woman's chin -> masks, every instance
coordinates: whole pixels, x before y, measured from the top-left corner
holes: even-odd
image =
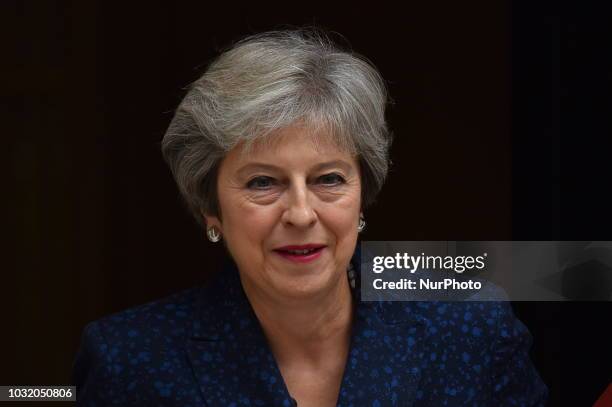
[[[327,296],[335,296],[338,292],[338,285],[342,282],[330,273],[323,273],[318,275],[306,276],[290,281],[279,282],[279,288],[285,298],[298,300],[317,299],[321,299]]]

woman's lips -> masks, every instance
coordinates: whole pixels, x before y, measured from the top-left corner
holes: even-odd
[[[300,263],[307,263],[315,260],[320,257],[322,253],[325,248],[325,246],[319,247],[306,254],[297,254],[284,250],[274,250],[274,252],[278,254],[282,257],[293,262]]]

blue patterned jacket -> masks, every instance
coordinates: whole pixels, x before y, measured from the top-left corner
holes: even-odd
[[[78,406],[176,406],[185,407],[208,406],[295,406],[295,401],[290,396],[258,321],[242,289],[236,268],[231,263],[211,284],[112,315],[86,325],[73,370]],[[408,406],[545,406],[547,390],[527,355],[532,341],[528,330],[513,314],[509,303],[504,301],[458,302],[360,302],[358,283],[354,290],[355,314],[351,344],[337,405],[361,407]],[[359,271],[360,252],[358,248],[351,262]]]

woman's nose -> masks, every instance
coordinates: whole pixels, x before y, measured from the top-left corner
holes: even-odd
[[[282,219],[285,224],[292,225],[298,227],[307,227],[311,226],[316,222],[317,216],[312,204],[310,195],[308,190],[307,185],[299,185],[290,188],[287,204],[284,211]]]

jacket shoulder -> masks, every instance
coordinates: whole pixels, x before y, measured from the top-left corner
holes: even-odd
[[[419,347],[418,355],[422,372],[421,388],[419,400],[429,405],[440,401],[434,397],[443,377],[453,390],[452,394],[439,396],[449,403],[461,396],[475,402],[481,397],[484,405],[517,405],[544,406],[548,391],[528,355],[533,340],[527,328],[514,314],[510,301],[496,300],[492,301],[460,301],[452,302],[432,301],[396,302],[391,308],[396,321],[408,315],[422,323],[419,337],[407,330],[408,343]],[[463,388],[451,387],[452,383],[462,383]]]
[[[183,291],[161,299],[118,312],[89,323],[84,329],[80,346],[73,365],[73,382],[77,389],[77,406],[112,405],[145,405],[157,396],[163,396],[170,391],[169,385],[184,388],[191,388],[192,381],[184,354],[183,345],[190,331],[191,322],[194,316],[201,287]]]
[[[196,287],[173,294],[167,297],[136,306],[111,314],[93,322],[99,325],[104,332],[107,340],[123,336],[129,337],[132,341],[136,341],[141,335],[170,334],[179,335],[187,327],[187,323],[191,321],[196,310],[198,297],[201,292],[201,287]]]

